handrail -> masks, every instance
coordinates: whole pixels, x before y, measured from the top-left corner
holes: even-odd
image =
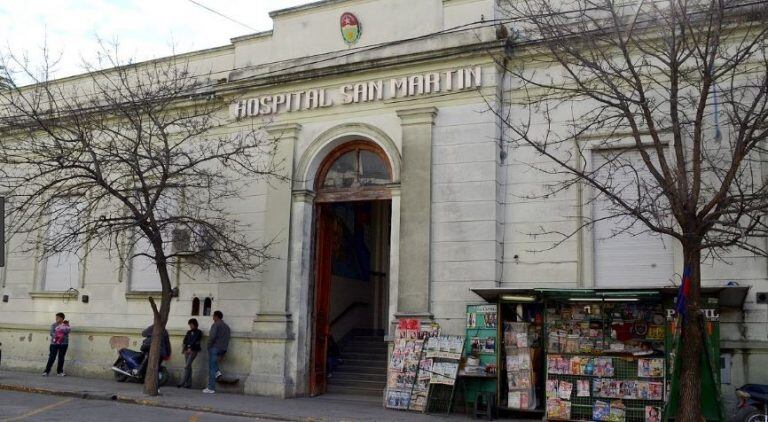
[[[344,317],[354,309],[360,307],[368,307],[369,304],[365,302],[355,301],[349,305],[336,317],[331,321],[330,326],[331,326],[335,325],[338,321]]]

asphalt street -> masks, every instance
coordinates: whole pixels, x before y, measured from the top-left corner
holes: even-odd
[[[32,422],[70,422],[100,422],[143,421],[226,422],[237,422],[254,421],[254,419],[155,407],[136,405],[100,400],[88,400],[41,394],[6,391],[0,391],[0,421],[5,422],[17,421]]]

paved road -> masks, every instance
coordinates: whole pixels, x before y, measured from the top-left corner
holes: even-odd
[[[253,419],[171,409],[136,405],[99,400],[87,400],[40,394],[5,391],[0,391],[0,422],[20,421],[27,422],[60,422],[67,421],[90,422],[155,421],[182,422],[236,422],[255,421]]]

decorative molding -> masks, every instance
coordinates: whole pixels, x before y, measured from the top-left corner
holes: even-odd
[[[132,300],[143,299],[147,299],[148,297],[159,298],[161,297],[162,293],[161,291],[130,291],[125,293],[126,299]]]
[[[299,202],[312,203],[316,195],[314,191],[304,189],[304,190],[292,190],[293,202]]]
[[[253,322],[253,326],[252,337],[256,339],[277,340],[281,340],[285,341],[294,339],[292,331],[292,314],[284,312],[265,312],[263,313],[258,313]]]
[[[752,353],[759,350],[759,353],[768,353],[768,341],[748,340],[720,340],[720,350],[748,351]]]
[[[421,125],[433,125],[438,112],[437,107],[420,107],[416,108],[411,108],[396,110],[396,112],[401,121],[402,126]]]
[[[73,291],[30,291],[29,296],[33,298],[78,298],[79,292]]]
[[[141,337],[141,332],[145,327],[128,328],[122,327],[95,327],[81,326],[75,324],[72,328],[73,333],[105,335],[122,335],[133,336],[139,338]],[[0,323],[0,330],[32,331],[49,332],[50,328],[50,324],[40,325],[26,324]],[[250,333],[232,331],[231,336],[235,338],[253,339],[253,335]],[[188,328],[180,329],[168,329],[169,335],[181,337],[185,335]]]
[[[394,197],[395,196],[400,196],[401,192],[401,184],[399,183],[392,183],[387,185],[387,186],[390,190],[391,195]]]
[[[296,139],[301,129],[301,125],[296,123],[280,123],[278,124],[269,124],[264,127],[265,130],[270,137],[274,139],[289,138]]]

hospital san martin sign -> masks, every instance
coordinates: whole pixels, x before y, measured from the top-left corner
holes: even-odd
[[[336,88],[322,88],[254,97],[236,101],[231,107],[230,113],[233,118],[238,119],[325,108],[342,105],[365,103],[401,98],[415,97],[439,93],[458,92],[482,87],[482,70],[480,66],[445,71],[412,75],[408,76],[347,84]]]

